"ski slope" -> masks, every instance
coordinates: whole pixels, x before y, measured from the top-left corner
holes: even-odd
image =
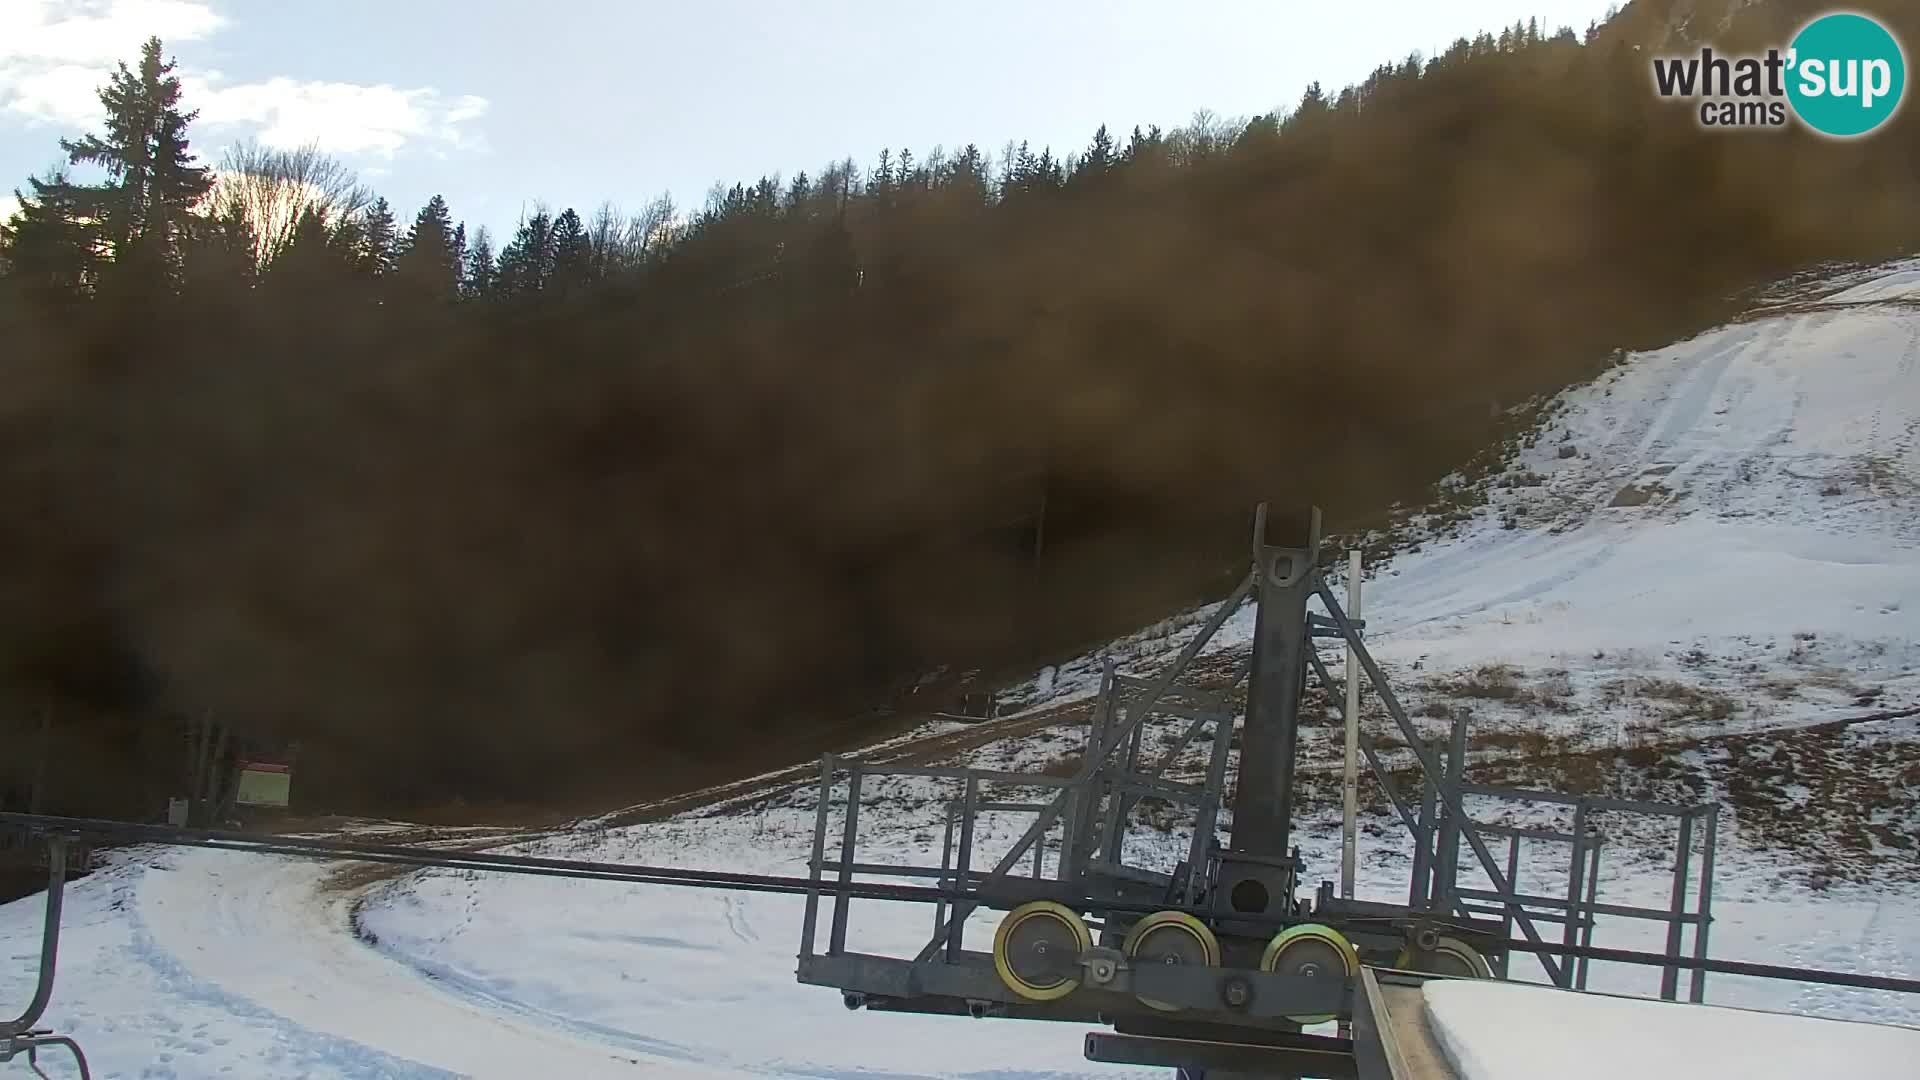
[[[1412,679],[1499,663],[1572,681],[1576,705],[1606,710],[1593,693],[1613,681],[1659,676],[1748,699],[1740,725],[1785,726],[1831,715],[1865,695],[1881,709],[1920,704],[1920,318],[1909,304],[1920,299],[1920,264],[1897,264],[1856,283],[1625,361],[1556,399],[1536,437],[1502,472],[1478,483],[1488,502],[1451,534],[1430,535],[1364,572],[1363,608],[1371,650],[1390,672]],[[1140,668],[1168,659],[1190,640],[1206,612],[1189,613],[1045,673],[1009,695],[1026,709],[1093,695],[1103,655]],[[1250,604],[1226,625],[1204,652],[1241,647],[1252,637]],[[1342,597],[1344,565],[1329,570]]]
[[[1661,739],[1775,731],[1920,704],[1920,320],[1904,303],[1920,297],[1920,263],[1864,273],[1670,348],[1636,355],[1556,400],[1533,444],[1479,486],[1486,500],[1470,520],[1368,568],[1364,606],[1370,644],[1406,701],[1471,701],[1477,725],[1547,728],[1600,744],[1633,728]],[[70,887],[58,985],[44,1023],[81,1040],[101,1077],[690,1076],[1013,1080],[1166,1075],[1084,1062],[1077,1026],[847,1012],[834,992],[794,983],[799,898],[433,871],[342,890],[319,863],[226,852],[138,852]],[[1803,871],[1819,851],[1783,846],[1739,806],[1722,816],[1713,954],[1743,960],[1920,976],[1920,891],[1892,875],[1916,864],[1914,848],[1873,850],[1886,875],[1810,887]],[[645,825],[587,827],[513,848],[569,857],[791,873],[802,870],[816,794],[804,785]],[[1711,1003],[1920,1027],[1920,1001],[1908,996],[1712,976]],[[1208,613],[1187,613],[1036,677],[1012,696],[1028,716],[1090,696],[1104,655],[1139,674],[1176,654]],[[901,783],[873,791],[863,842],[885,858],[938,859],[935,789]],[[1623,834],[1602,872],[1602,901],[1664,904],[1671,858],[1660,836]],[[41,909],[37,898],[0,907],[0,997],[10,1004],[30,996]],[[932,930],[929,910],[869,902],[855,905],[853,948],[912,950]],[[1363,832],[1360,895],[1404,898],[1409,864],[1395,830]],[[1505,665],[1516,685],[1569,707],[1532,711],[1506,700],[1448,697],[1450,685],[1490,665]],[[1844,755],[1867,762],[1920,740],[1920,720],[1888,719],[1850,729]],[[1335,822],[1323,815],[1303,821],[1299,838],[1314,881],[1338,864]],[[1604,963],[1593,968],[1596,990],[1650,995],[1659,973]],[[969,761],[1038,763],[1046,738],[1024,736],[970,751]],[[1659,928],[1604,921],[1595,944],[1658,949]],[[1670,682],[1726,708],[1673,712],[1645,688]],[[1553,892],[1560,868],[1544,853],[1522,867],[1530,891]],[[1252,631],[1250,608],[1231,619],[1208,651],[1243,647]],[[1012,842],[1016,822],[982,828],[982,851]],[[969,924],[970,941],[987,941],[994,923],[984,913]]]

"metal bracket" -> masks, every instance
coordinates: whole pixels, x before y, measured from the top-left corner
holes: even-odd
[[[8,1063],[21,1053],[26,1056],[28,1066],[34,1074],[45,1079],[49,1076],[38,1067],[38,1049],[55,1046],[62,1047],[71,1052],[78,1068],[81,1080],[91,1080],[89,1064],[77,1042],[69,1036],[54,1035],[49,1029],[39,1029],[7,1037],[0,1041],[0,1063]]]
[[[23,1052],[34,1074],[45,1077],[38,1066],[37,1053],[41,1047],[62,1046],[72,1052],[78,1064],[82,1080],[89,1080],[90,1072],[83,1052],[71,1037],[52,1034],[52,1030],[33,1027],[44,1013],[51,999],[55,977],[67,865],[68,838],[58,835],[48,835],[48,877],[40,961],[34,994],[20,1016],[10,1021],[0,1021],[0,1063],[10,1062]]]

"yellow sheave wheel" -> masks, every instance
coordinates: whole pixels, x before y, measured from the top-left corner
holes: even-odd
[[[1296,975],[1334,972],[1350,978],[1358,969],[1357,949],[1337,930],[1321,924],[1298,924],[1281,931],[1271,939],[1262,956],[1261,969],[1271,973]],[[1335,1018],[1333,1014],[1292,1016],[1287,1018],[1303,1026],[1325,1023]]]
[[[1219,944],[1212,930],[1192,915],[1176,911],[1160,911],[1138,920],[1129,931],[1123,943],[1123,951],[1136,961],[1135,967],[1154,963],[1217,966],[1220,962]],[[1165,1011],[1177,1011],[1181,1006],[1142,996],[1138,999],[1151,1007]]]
[[[1492,972],[1486,959],[1474,949],[1457,939],[1442,936],[1433,950],[1419,954],[1404,946],[1396,959],[1396,967],[1405,970],[1469,978],[1492,978]]]
[[[1023,998],[1042,1001],[1058,999],[1072,992],[1080,984],[1078,955],[1092,947],[1091,935],[1081,918],[1071,909],[1053,901],[1035,900],[1016,907],[1002,921],[996,931],[992,956],[997,975],[1008,988]]]

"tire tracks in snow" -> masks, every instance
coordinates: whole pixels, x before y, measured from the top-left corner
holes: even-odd
[[[135,900],[155,947],[200,981],[310,1033],[372,1046],[445,1074],[490,1077],[629,1075],[709,1076],[695,1062],[673,1059],[670,1048],[624,1045],[553,1025],[548,1018],[471,999],[423,972],[364,945],[350,930],[351,898],[332,894],[325,888],[326,866],[312,861],[246,853],[192,850],[178,853],[174,869],[144,878]]]

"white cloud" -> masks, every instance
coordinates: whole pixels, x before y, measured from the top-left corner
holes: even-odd
[[[49,122],[64,128],[88,128],[98,124],[103,112],[97,93],[106,77],[102,69],[70,64],[14,72],[0,68],[0,102],[7,111],[35,121]]]
[[[434,88],[401,89],[390,85],[370,85],[334,82],[300,82],[279,77],[262,82],[223,85],[217,72],[202,79],[183,77],[183,91],[200,109],[198,122],[215,128],[238,124],[258,129],[259,142],[274,147],[292,147],[314,143],[332,152],[390,157],[409,142],[430,142],[457,149],[479,148],[479,137],[461,127],[485,115],[487,100],[469,95],[450,98]]]
[[[204,39],[227,22],[207,4],[188,0],[10,0],[0,8],[0,64],[73,63],[106,68],[121,60],[130,61],[148,36],[159,36],[164,43]]]
[[[102,119],[98,92],[118,62],[132,63],[147,36],[159,36],[171,57],[176,44],[206,39],[228,23],[209,3],[192,0],[0,0],[0,114],[77,131],[96,127]],[[185,106],[199,110],[198,124],[213,128],[241,128],[267,145],[283,147],[315,143],[329,152],[390,157],[409,143],[429,143],[444,149],[477,149],[483,145],[472,124],[485,114],[488,102],[476,96],[447,96],[436,89],[273,78],[264,81],[230,82],[216,71],[196,71],[184,63],[179,69]]]
[[[0,225],[10,220],[20,207],[18,199],[10,192],[0,193]]]

